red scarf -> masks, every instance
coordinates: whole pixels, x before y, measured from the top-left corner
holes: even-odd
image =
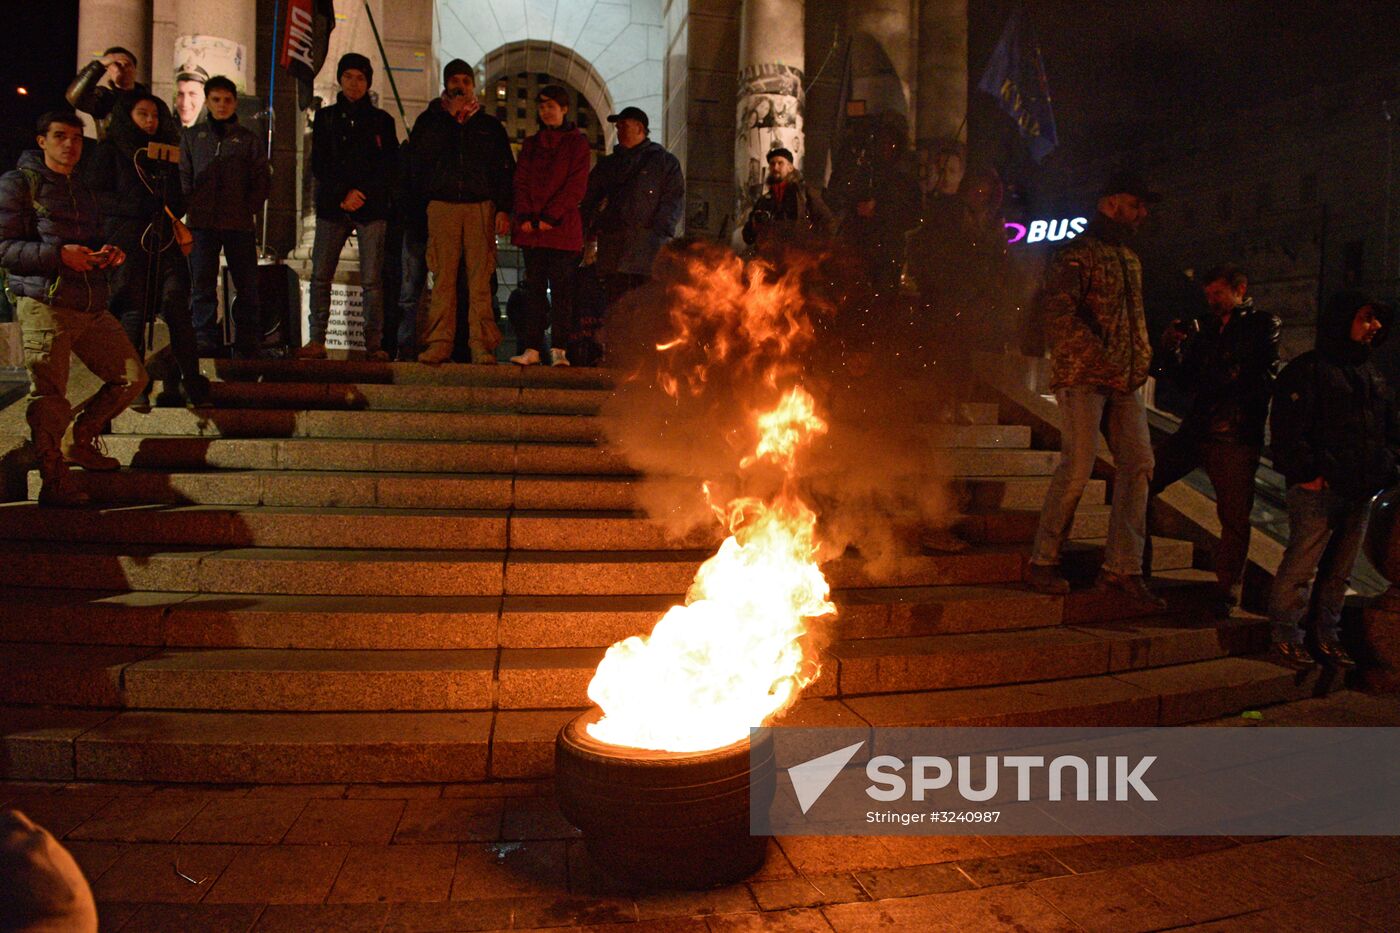
[[[462,111],[457,114],[455,118],[460,124],[463,124],[476,114],[481,108],[480,100],[473,93],[466,96],[466,103]]]

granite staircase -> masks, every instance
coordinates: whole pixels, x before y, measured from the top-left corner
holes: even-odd
[[[33,501],[0,504],[0,777],[54,780],[212,782],[465,782],[539,777],[550,770],[554,732],[586,699],[586,687],[606,645],[650,626],[683,592],[718,540],[708,531],[674,542],[636,510],[633,474],[601,438],[597,412],[613,385],[605,370],[272,361],[217,364],[210,408],[120,415],[104,443],[128,468],[83,477],[94,507],[41,511]],[[1020,586],[1024,552],[1056,453],[1032,448],[1029,427],[999,423],[996,402],[964,404],[955,424],[930,426],[929,435],[955,467],[968,502],[960,532],[976,545],[966,553],[910,555],[877,579],[854,552],[826,565],[841,612],[822,672],[787,721],[839,725],[1100,725],[1185,723],[1309,695],[1317,681],[1252,658],[1266,646],[1262,621],[1243,616],[1217,623],[1204,612],[1205,580],[1186,541],[1156,539],[1153,558],[1170,607],[1156,614],[1085,589],[1065,598],[1036,595]],[[1103,481],[1094,481],[1074,524],[1068,571],[1085,583],[1097,565],[1107,518]]]

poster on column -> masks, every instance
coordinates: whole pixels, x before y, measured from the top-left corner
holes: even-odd
[[[781,63],[747,67],[740,73],[737,117],[736,168],[739,173],[740,201],[740,216],[744,216],[753,203],[763,192],[767,174],[767,153],[774,149],[785,148],[792,152],[795,167],[801,168],[804,156],[802,72]]]
[[[247,54],[244,46],[230,39],[205,35],[181,35],[175,41],[175,54],[174,58],[176,74],[202,74],[207,77],[221,75],[232,79],[241,93],[247,93],[249,88]]]
[[[329,350],[364,351],[364,319],[361,288],[357,285],[334,281],[331,288],[329,315],[324,346]],[[302,280],[300,284],[301,328],[303,343],[310,337],[310,281]]]

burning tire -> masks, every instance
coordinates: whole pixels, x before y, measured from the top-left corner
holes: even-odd
[[[691,754],[636,749],[604,744],[589,736],[585,728],[602,714],[595,708],[568,722],[556,739],[556,790],[564,816],[583,833],[585,845],[600,869],[626,884],[653,887],[703,888],[736,882],[754,874],[765,860],[768,837],[749,835],[750,802],[765,806],[772,800],[776,778],[770,738],[757,751],[752,766],[748,739],[720,749]]]

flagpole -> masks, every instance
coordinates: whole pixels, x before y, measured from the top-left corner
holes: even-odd
[[[406,114],[395,80],[392,67],[386,52],[373,14],[369,4],[368,0],[363,0],[364,8],[370,23],[375,40],[380,53],[401,118],[406,130],[408,129]]]
[[[269,85],[267,115],[267,157],[269,164],[272,162],[275,121],[275,96],[281,0],[274,0],[273,29],[271,46],[272,50],[269,73]],[[266,254],[268,220],[268,208],[264,204],[263,211],[260,252]]]

